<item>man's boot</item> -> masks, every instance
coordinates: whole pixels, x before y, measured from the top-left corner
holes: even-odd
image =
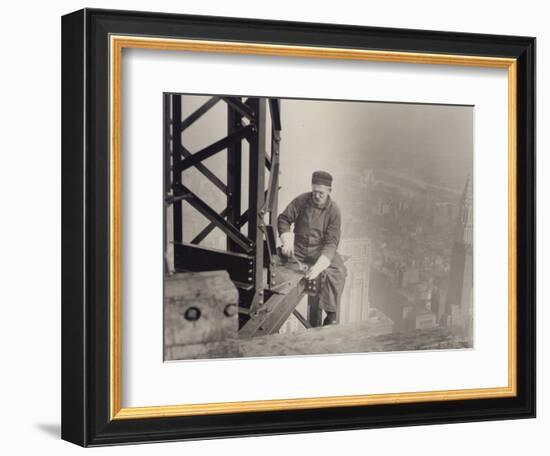
[[[323,322],[323,326],[333,325],[337,324],[336,313],[337,312],[328,312],[327,310],[326,315],[326,316]]]

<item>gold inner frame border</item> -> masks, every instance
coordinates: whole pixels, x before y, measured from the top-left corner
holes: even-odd
[[[206,415],[248,412],[273,411],[388,404],[512,397],[517,395],[517,209],[516,181],[517,177],[517,59],[477,56],[381,51],[338,48],[264,44],[236,42],[176,39],[133,36],[111,35],[109,44],[110,60],[110,91],[109,95],[110,117],[110,269],[110,338],[109,342],[110,362],[110,416],[112,420]],[[122,243],[122,183],[121,136],[122,50],[127,48],[178,51],[185,51],[326,59],[353,60],[494,68],[507,69],[508,75],[508,320],[508,383],[506,387],[342,396],[302,398],[142,407],[122,407]]]

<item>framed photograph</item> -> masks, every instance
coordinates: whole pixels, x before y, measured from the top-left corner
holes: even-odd
[[[87,9],[62,17],[62,438],[83,446],[535,417],[535,38]]]

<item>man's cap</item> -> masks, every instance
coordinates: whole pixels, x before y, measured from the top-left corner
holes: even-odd
[[[332,175],[325,171],[315,171],[312,175],[312,184],[323,185],[330,187],[332,187],[332,179],[333,181]]]

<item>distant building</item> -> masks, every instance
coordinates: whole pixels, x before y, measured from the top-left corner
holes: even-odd
[[[451,222],[456,215],[456,205],[448,202],[442,202],[435,205],[433,213],[433,224],[436,226],[444,226]]]
[[[413,329],[426,329],[433,328],[437,326],[436,316],[434,312],[427,311],[423,312],[415,312],[412,323],[413,325]]]
[[[369,313],[369,282],[372,254],[372,244],[370,238],[358,238],[354,239],[342,239],[338,250],[345,260],[345,264],[347,271],[347,276],[341,304],[340,323],[360,321],[367,320]]]
[[[417,298],[416,293],[410,293],[399,286],[395,279],[385,271],[372,267],[370,272],[369,291],[369,299],[370,305],[380,311],[394,322],[394,331],[401,332],[410,329],[407,324],[410,315],[415,313]]]
[[[449,283],[443,318],[442,322],[468,339],[472,340],[473,308],[473,257],[472,252],[473,230],[472,184],[470,176],[468,176],[460,203],[458,220],[456,225],[455,238],[451,255]]]

